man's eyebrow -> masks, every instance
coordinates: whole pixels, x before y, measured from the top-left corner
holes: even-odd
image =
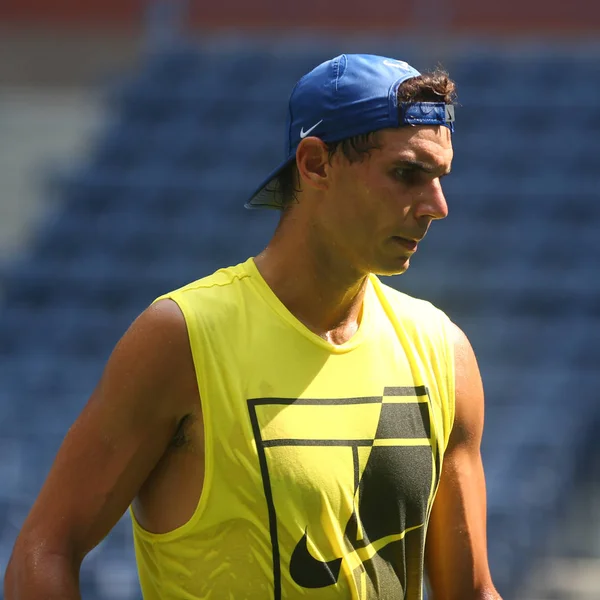
[[[413,160],[405,159],[400,159],[394,162],[396,165],[413,170],[421,171],[430,174],[435,174],[440,172],[443,168],[425,162]],[[451,168],[445,169],[439,174],[439,178],[451,173]]]

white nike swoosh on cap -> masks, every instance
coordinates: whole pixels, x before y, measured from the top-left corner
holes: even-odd
[[[310,133],[312,131],[319,125],[323,122],[322,118],[321,120],[311,127],[305,131],[303,127],[301,129],[300,134],[300,138],[302,139],[308,136]]]
[[[385,59],[384,61],[383,59],[383,64],[397,68],[402,69],[406,69],[410,66],[404,61],[393,61]]]

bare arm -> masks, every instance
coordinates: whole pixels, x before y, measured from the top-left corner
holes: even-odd
[[[482,383],[476,359],[469,341],[461,330],[456,326],[455,331],[456,412],[455,421],[444,460],[440,483],[432,512],[426,547],[426,564],[432,600],[501,600],[493,585],[488,565],[486,533],[486,490],[480,450],[484,418],[484,399]]]
[[[193,366],[184,319],[177,305],[168,299],[150,307],[138,318],[114,349],[99,383],[82,413],[67,434],[45,483],[18,537],[5,575],[4,590],[6,600],[79,600],[79,569],[84,556],[103,539],[123,514],[152,470],[167,448],[187,408],[179,398],[189,398],[189,394],[178,393],[178,382],[187,380],[179,374]]]

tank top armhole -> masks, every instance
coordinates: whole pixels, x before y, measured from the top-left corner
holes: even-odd
[[[453,331],[452,330],[454,326],[449,317],[442,311],[440,311],[442,322],[443,342],[445,359],[446,399],[446,410],[444,440],[445,444],[445,448],[447,448],[455,417],[455,380],[454,339]]]
[[[173,530],[162,533],[152,533],[143,528],[135,516],[133,507],[129,507],[134,533],[144,540],[149,541],[170,541],[178,539],[193,529],[205,512],[213,476],[214,466],[212,420],[205,390],[201,371],[202,359],[198,353],[198,343],[193,343],[201,336],[200,327],[194,312],[183,297],[183,293],[177,291],[158,297],[153,304],[161,300],[169,299],[175,302],[181,310],[185,320],[199,393],[199,401],[202,413],[204,430],[204,448],[205,462],[203,486],[195,509],[188,521]]]

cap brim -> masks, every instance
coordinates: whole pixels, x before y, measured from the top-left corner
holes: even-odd
[[[295,153],[289,157],[270,173],[254,192],[245,204],[245,208],[250,209],[258,209],[267,208],[281,210],[285,200],[281,191],[277,177],[295,158]]]

